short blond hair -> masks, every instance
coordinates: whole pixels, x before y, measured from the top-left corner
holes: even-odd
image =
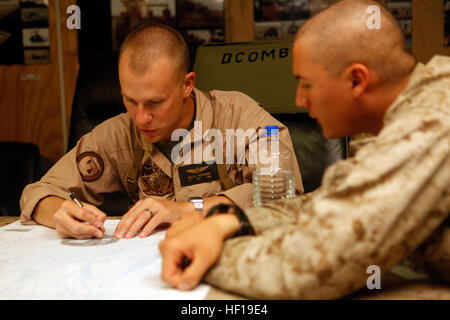
[[[174,67],[178,68],[179,72],[183,75],[188,74],[190,61],[189,56],[189,49],[182,35],[174,29],[166,25],[151,22],[139,25],[128,34],[121,46],[119,56],[119,61],[125,52],[130,55],[129,63],[128,67],[134,72],[138,74],[145,73],[152,63],[163,57],[171,59],[174,63]]]

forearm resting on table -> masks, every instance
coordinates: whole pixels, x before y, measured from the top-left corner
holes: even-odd
[[[33,220],[40,224],[48,227],[55,228],[55,224],[53,218],[56,212],[61,206],[65,200],[59,197],[55,196],[49,196],[40,200],[36,206],[32,215]]]
[[[218,228],[215,230],[220,230],[220,234],[223,236],[223,240],[224,240],[231,237],[232,236],[239,230],[240,226],[240,222],[238,218],[233,214],[217,214],[212,217],[207,219],[207,223],[211,223],[215,228]]]

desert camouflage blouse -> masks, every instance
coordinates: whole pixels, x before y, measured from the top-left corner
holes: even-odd
[[[337,298],[348,294],[365,285],[368,277],[367,268],[371,265],[378,265],[383,273],[410,255],[423,243],[426,262],[430,271],[449,281],[450,273],[450,231],[446,222],[450,209],[450,57],[435,56],[427,65],[418,64],[406,88],[386,112],[383,129],[378,136],[366,139],[353,157],[329,167],[325,173],[321,187],[313,193],[288,200],[275,202],[265,207],[248,209],[246,212],[258,235],[236,238],[227,240],[218,263],[207,274],[206,281],[223,289],[254,298],[295,299]]]

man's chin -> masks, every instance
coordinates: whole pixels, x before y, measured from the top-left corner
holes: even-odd
[[[157,143],[161,141],[162,137],[158,134],[152,133],[148,133],[144,131],[141,131],[142,135],[147,142],[152,143]]]
[[[325,138],[330,139],[337,139],[342,138],[348,136],[344,134],[345,133],[334,131],[336,130],[330,130],[329,128],[325,127],[322,124],[318,123],[321,125],[322,129],[322,133]]]

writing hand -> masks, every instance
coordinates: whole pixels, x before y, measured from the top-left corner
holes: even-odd
[[[67,238],[86,239],[95,237],[98,238],[102,238],[105,231],[103,224],[106,219],[107,215],[96,207],[86,203],[83,203],[83,207],[78,206],[75,202],[69,200],[65,200],[53,216],[53,220],[56,230],[62,238]]]

